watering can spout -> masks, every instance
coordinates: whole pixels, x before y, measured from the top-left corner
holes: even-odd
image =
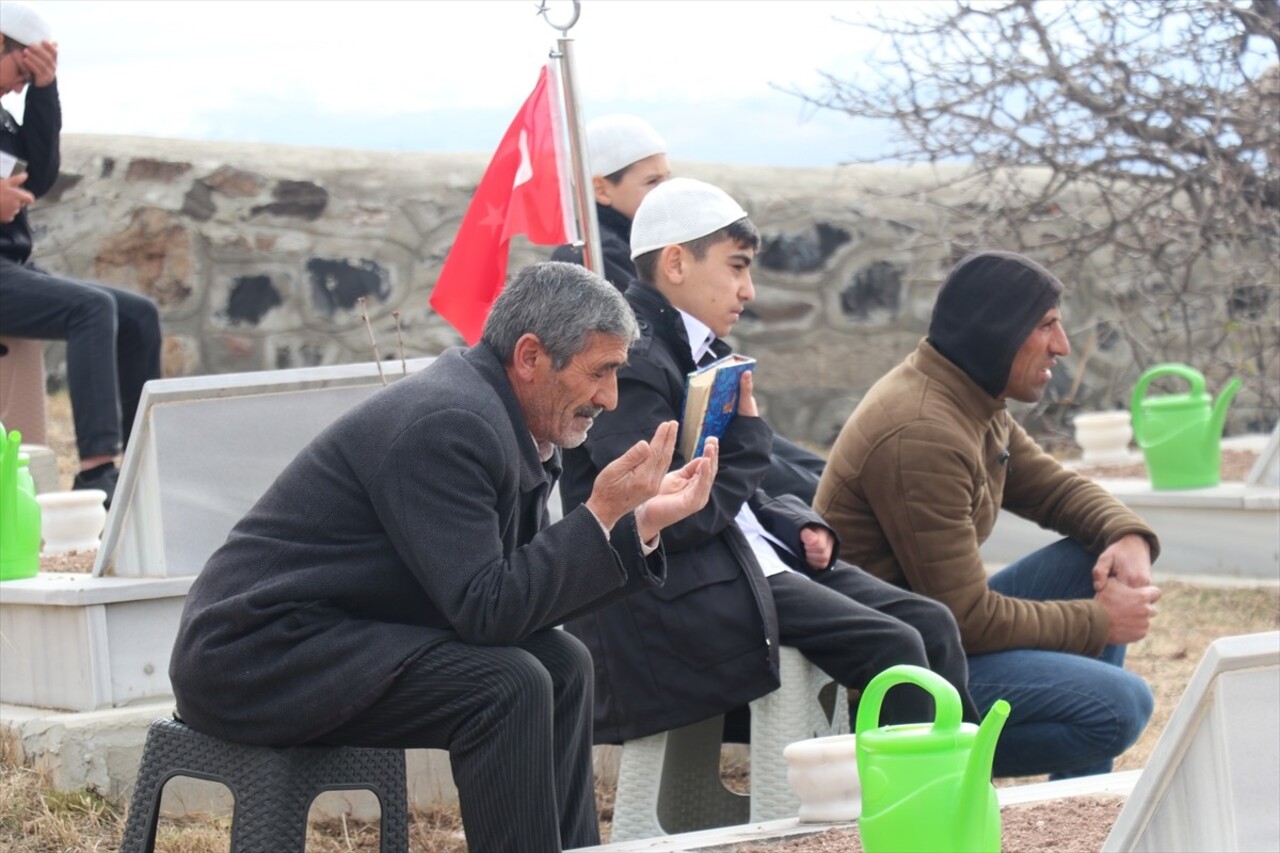
[[[1234,378],[1220,394],[1212,409],[1209,433],[1211,440],[1216,443],[1220,440],[1224,429],[1226,413],[1232,400],[1242,385],[1240,378]]]
[[[994,753],[999,736],[1010,714],[1010,704],[1002,699],[995,703],[981,723],[975,736],[965,770],[961,791],[959,814],[981,814],[989,795]]]

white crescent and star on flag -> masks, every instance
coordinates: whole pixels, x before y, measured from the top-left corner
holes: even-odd
[[[529,151],[529,135],[527,129],[522,128],[518,138],[518,148],[520,155],[520,161],[514,177],[512,187],[513,191],[531,180],[534,174],[532,160]],[[480,221],[480,225],[495,230],[504,228],[506,217],[506,207],[489,203],[486,207],[485,213]]]
[[[518,140],[518,147],[520,154],[520,162],[513,183],[513,190],[532,179],[533,175],[532,161],[529,153],[528,134],[527,129],[521,128]]]

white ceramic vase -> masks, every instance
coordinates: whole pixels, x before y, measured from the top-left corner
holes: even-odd
[[[788,764],[788,781],[801,801],[798,818],[801,823],[846,822],[856,820],[861,813],[861,790],[856,763],[855,734],[843,734],[800,741],[789,744],[783,752]]]
[[[1075,441],[1083,450],[1082,463],[1089,465],[1111,464],[1129,461],[1129,444],[1133,436],[1130,413],[1126,411],[1108,411],[1104,412],[1078,414],[1074,417]]]
[[[45,493],[36,496],[41,510],[41,531],[44,542],[42,554],[53,555],[77,551],[95,550],[99,547],[101,534],[107,513],[105,506],[106,492],[96,489],[77,490]]]

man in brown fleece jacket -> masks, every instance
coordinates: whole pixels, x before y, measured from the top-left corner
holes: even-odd
[[[1144,638],[1161,592],[1151,582],[1151,565],[1160,548],[1152,528],[1101,487],[1064,468],[1036,444],[1006,410],[1007,399],[1034,402],[1042,397],[1057,359],[1070,353],[1059,310],[1062,284],[1034,261],[1008,252],[986,252],[966,257],[951,272],[939,292],[927,339],[902,363],[873,386],[846,423],[833,448],[815,498],[815,508],[842,538],[841,557],[880,577],[947,603],[956,617],[969,658],[971,695],[983,713],[1000,697],[1013,706],[996,753],[995,776],[1051,774],[1056,778],[1110,772],[1113,759],[1138,739],[1152,712],[1152,697],[1145,681],[1122,668],[1126,644]],[[979,552],[1002,507],[1066,537],[988,577]]]

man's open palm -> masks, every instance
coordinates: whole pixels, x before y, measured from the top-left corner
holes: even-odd
[[[697,512],[706,506],[718,467],[718,441],[714,438],[708,438],[704,445],[702,456],[693,460],[678,470],[667,473],[662,479],[658,493],[643,504],[637,511],[637,525],[642,541],[648,542],[664,528]]]
[[[718,444],[709,440],[703,455],[676,471],[668,472],[674,452],[678,426],[677,421],[668,421],[659,425],[651,441],[640,441],[604,468],[597,476],[587,505],[601,522],[609,529],[627,512],[636,511],[638,529],[643,542],[649,542],[666,526],[690,515],[706,505],[718,463]]]

